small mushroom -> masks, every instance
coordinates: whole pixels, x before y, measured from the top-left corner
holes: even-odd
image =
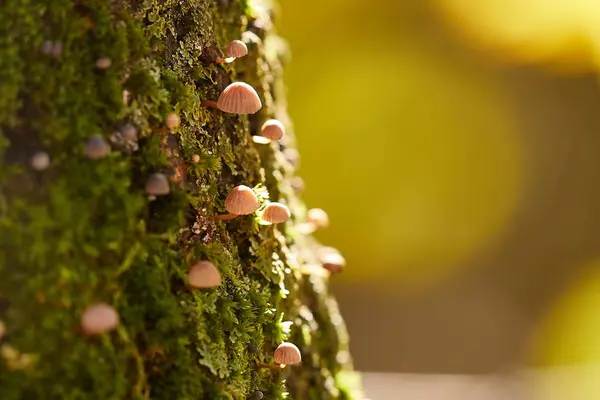
[[[138,140],[138,135],[137,128],[132,124],[128,123],[124,125],[119,129],[124,140],[132,142],[134,142]]]
[[[169,182],[167,178],[164,174],[160,173],[153,173],[148,179],[145,186],[146,193],[152,196],[161,196],[166,195],[170,193],[170,187]]]
[[[192,158],[192,162],[195,163],[199,163],[201,158],[200,159],[200,155],[196,154],[193,154]]]
[[[288,342],[284,342],[278,346],[274,353],[274,359],[275,363],[283,365],[290,365],[297,364],[301,362],[301,355],[300,351],[297,346]]]
[[[273,202],[268,204],[265,208],[262,213],[262,219],[267,222],[275,224],[280,223],[286,222],[292,216],[289,209],[286,205],[277,202]]]
[[[271,140],[280,140],[284,136],[285,132],[285,128],[281,122],[275,119],[269,119],[262,125],[261,130],[261,136]]]
[[[42,151],[35,153],[31,159],[31,166],[37,171],[42,171],[48,168],[50,164],[50,156],[45,152]]]
[[[202,101],[201,104],[206,107],[215,107],[224,112],[236,114],[254,114],[262,108],[262,104],[260,98],[255,90],[248,84],[241,82],[234,82],[225,88],[219,97],[218,102],[210,101]]]
[[[99,159],[104,158],[108,156],[110,152],[110,146],[106,140],[102,136],[98,135],[94,135],[86,140],[84,148],[84,153],[88,158],[93,159]]]
[[[81,317],[81,326],[84,332],[88,335],[95,335],[111,331],[115,329],[119,323],[119,316],[116,310],[108,304],[103,303],[99,303],[87,307]]]
[[[112,63],[112,61],[110,58],[106,57],[100,57],[96,62],[96,68],[100,69],[101,70],[105,70],[111,67]]]
[[[227,220],[235,218],[240,215],[246,215],[254,213],[260,206],[259,201],[257,196],[251,188],[244,185],[239,185],[234,188],[227,197],[225,201],[225,207],[229,214],[220,215],[215,218],[218,220]]]
[[[311,233],[320,228],[325,228],[329,226],[329,218],[327,214],[323,209],[318,208],[314,208],[307,211],[307,218],[305,222],[299,226],[299,230],[303,233]]]
[[[219,57],[216,61],[217,64],[225,63],[229,63],[233,62],[237,58],[239,58],[247,55],[248,51],[247,47],[245,43],[239,40],[233,40],[226,46],[225,52],[226,58]]]
[[[344,270],[346,262],[344,258],[335,248],[329,247],[324,247],[318,251],[318,257],[319,261],[324,268],[332,274],[340,273]]]
[[[221,284],[221,274],[213,263],[209,261],[200,261],[191,267],[188,273],[188,279],[189,285],[195,288],[212,288],[217,286]]]
[[[170,130],[176,129],[180,124],[180,117],[175,113],[169,113],[165,118],[165,123],[166,127]]]

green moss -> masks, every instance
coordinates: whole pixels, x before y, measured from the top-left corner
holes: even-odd
[[[281,82],[282,43],[263,30],[253,27],[258,39],[250,45],[251,54],[231,65],[217,66],[212,61],[228,40],[239,37],[256,16],[256,9],[245,1],[174,0],[125,1],[17,0],[0,3],[0,208],[0,318],[7,326],[0,353],[0,399],[243,399],[260,389],[268,399],[282,399],[289,392],[294,399],[349,399],[351,390],[339,377],[352,366],[337,355],[347,352],[347,340],[337,309],[322,278],[302,276],[298,266],[312,261],[313,239],[293,234],[293,224],[303,216],[303,205],[293,193],[289,181],[294,172],[275,144],[258,149],[247,139],[265,118],[285,115]],[[223,200],[234,185],[262,185],[271,198],[287,200],[298,219],[282,227],[266,226],[250,216],[219,224],[212,217],[224,211]],[[203,99],[215,99],[228,82],[243,79],[258,90],[266,107],[251,117],[230,115],[199,107]],[[91,161],[82,155],[82,141],[97,133],[108,138],[124,123],[132,123],[139,129],[139,150],[131,153],[115,150],[105,159]],[[88,338],[79,331],[79,318],[86,305],[100,301],[115,305],[122,320],[117,332]],[[184,282],[189,266],[199,259],[211,259],[223,274],[224,284],[213,290],[189,291]],[[172,194],[150,201],[144,193],[144,182],[151,173],[169,170],[177,164],[185,168],[185,183],[172,183]],[[274,347],[288,338],[301,346],[304,364],[277,372],[256,369],[256,363],[271,363]],[[47,171],[34,172],[28,164],[32,154],[43,149],[53,160]],[[174,132],[167,135],[163,119],[168,112],[178,112],[183,124]],[[63,46],[59,56],[42,53],[45,41]],[[95,68],[96,59],[109,56],[113,65],[105,71]],[[200,163],[190,163],[193,154],[200,154]],[[124,90],[130,100],[123,104]]]

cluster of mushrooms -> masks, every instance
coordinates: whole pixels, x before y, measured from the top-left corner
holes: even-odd
[[[285,204],[278,202],[268,202],[262,207],[259,198],[252,188],[241,184],[233,188],[225,200],[227,214],[217,215],[214,220],[225,221],[259,212],[264,224],[277,224],[287,222],[292,214]],[[234,82],[224,89],[217,101],[207,100],[201,102],[202,106],[215,108],[227,113],[238,114],[254,114],[262,108],[262,103],[256,91],[248,84],[241,82]],[[80,320],[81,328],[86,335],[98,335],[116,329],[119,323],[119,315],[113,307],[104,303],[98,303],[85,308]],[[189,269],[187,277],[189,288],[204,289],[218,287],[222,280],[220,272],[212,262],[205,260],[196,263]],[[301,362],[301,352],[293,343],[285,342],[276,347],[273,358],[276,365],[258,365],[267,368],[280,368]],[[128,152],[137,150],[137,128],[131,124],[121,126],[109,139],[113,147]],[[330,274],[341,272],[345,265],[345,260],[336,249],[324,246],[317,252],[317,257],[322,268]],[[111,151],[111,144],[102,135],[93,135],[84,142],[83,154],[89,159],[96,160],[107,157]],[[264,144],[281,139],[285,136],[285,126],[277,119],[269,119],[262,125],[259,136],[252,136],[254,143]],[[299,233],[307,234],[328,226],[329,220],[327,213],[321,209],[308,209],[306,221],[297,226]],[[145,190],[150,199],[169,194],[171,190],[169,180],[163,173],[156,172],[148,177],[145,186]],[[217,59],[216,64],[229,63],[249,53],[245,43],[239,40],[234,40],[227,45],[225,52],[226,57]],[[31,159],[31,167],[39,172],[49,167],[51,160],[46,152],[37,152]],[[58,57],[62,48],[59,43],[45,42],[42,47],[42,52],[49,56]],[[165,127],[171,131],[180,126],[180,117],[175,113],[169,113],[165,119]],[[111,67],[112,63],[108,57],[101,57],[96,62],[95,67],[100,70],[105,70]],[[292,187],[299,192],[304,184],[297,176],[292,182]],[[297,157],[297,152],[287,157],[292,163]],[[201,158],[195,153],[192,158],[192,162],[197,163]],[[0,320],[0,340],[5,328]],[[128,93],[126,90],[123,96],[127,104]]]

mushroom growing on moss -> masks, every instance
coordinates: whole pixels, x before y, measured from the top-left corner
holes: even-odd
[[[307,211],[307,215],[306,222],[299,225],[299,231],[303,233],[311,233],[320,228],[325,228],[329,226],[329,218],[327,214],[323,209],[317,208],[312,208]]]
[[[232,40],[227,46],[225,50],[226,59],[221,57],[217,58],[216,62],[217,64],[233,62],[236,58],[242,57],[248,54],[248,49],[245,43],[239,40]]]
[[[279,120],[275,119],[269,119],[262,125],[261,130],[261,136],[265,137],[271,140],[280,140],[284,136],[285,132],[285,128],[283,124]]]
[[[85,141],[84,149],[84,153],[88,158],[93,159],[99,159],[107,157],[109,154],[111,149],[108,143],[102,136],[98,135],[94,135]]]
[[[112,65],[112,61],[110,58],[106,57],[100,57],[96,62],[96,68],[101,69],[99,70],[104,70],[108,69]]]
[[[254,191],[251,188],[244,185],[239,185],[232,189],[225,201],[225,207],[229,214],[220,215],[215,218],[217,220],[230,220],[242,215],[248,215],[254,213],[260,206],[258,198]]]
[[[188,281],[189,285],[195,288],[212,288],[221,284],[221,274],[213,263],[209,261],[200,261],[191,267],[188,273]]]
[[[172,112],[172,113],[167,114],[165,118],[165,123],[166,127],[170,130],[173,130],[177,128],[180,124],[180,118],[176,113]]]
[[[265,208],[262,213],[262,219],[267,222],[274,224],[286,222],[292,216],[289,209],[286,205],[277,202],[273,202],[268,204]]]
[[[292,343],[286,342],[282,342],[277,348],[274,353],[274,362],[283,366],[297,364],[301,362],[301,353],[297,346]]]
[[[119,323],[119,316],[116,310],[108,304],[103,303],[99,303],[90,306],[85,309],[81,317],[81,325],[83,332],[89,335],[95,335],[111,331],[115,329]]]
[[[322,247],[318,252],[318,258],[323,268],[330,272],[332,274],[339,273],[343,271],[346,263],[344,257],[340,254],[338,250],[332,247]]]
[[[254,114],[262,108],[262,104],[260,98],[255,90],[248,84],[241,82],[234,82],[225,88],[219,97],[218,101],[202,101],[201,104],[206,107],[212,107],[228,113],[239,114]]]
[[[42,151],[35,153],[31,159],[31,166],[37,171],[42,171],[48,168],[50,164],[50,156],[45,152]]]
[[[148,179],[145,186],[145,190],[149,195],[154,196],[162,196],[166,195],[170,193],[170,186],[169,182],[167,178],[164,174],[160,173],[153,173]]]

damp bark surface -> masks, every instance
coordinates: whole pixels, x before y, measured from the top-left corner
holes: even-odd
[[[51,0],[9,0],[0,2],[0,315],[6,333],[0,335],[0,399],[243,399],[263,396],[267,399],[355,399],[361,395],[348,351],[348,337],[336,303],[328,292],[328,275],[314,272],[316,241],[295,229],[304,219],[306,209],[293,188],[294,168],[282,151],[295,146],[294,133],[287,117],[281,70],[287,57],[285,44],[273,31],[269,4],[259,1],[229,0]],[[230,221],[215,221],[214,216],[225,213],[224,201],[231,188],[241,184],[256,188],[261,202],[280,201],[289,205],[293,216],[286,224],[264,225],[257,215],[242,216]],[[247,117],[200,106],[203,100],[216,100],[223,89],[232,82],[245,81],[256,89],[264,105],[260,112]],[[85,335],[80,328],[81,315],[87,306],[103,302],[117,309],[121,321],[114,331],[94,336]],[[189,268],[200,260],[212,260],[223,277],[222,285],[212,289],[190,289],[186,281]],[[303,363],[283,369],[257,368],[259,364],[272,364],[274,348],[287,339],[301,349]],[[285,141],[256,145],[250,138],[270,118],[282,119],[288,131]],[[229,64],[215,64],[228,41],[241,38],[249,47],[249,55]],[[149,198],[144,188],[150,175],[163,172],[169,178],[170,194]],[[86,157],[85,141],[99,134],[112,148],[107,156],[94,159]],[[176,113],[182,122],[175,129],[166,129],[168,114]],[[137,141],[123,138],[129,123],[137,129]]]

